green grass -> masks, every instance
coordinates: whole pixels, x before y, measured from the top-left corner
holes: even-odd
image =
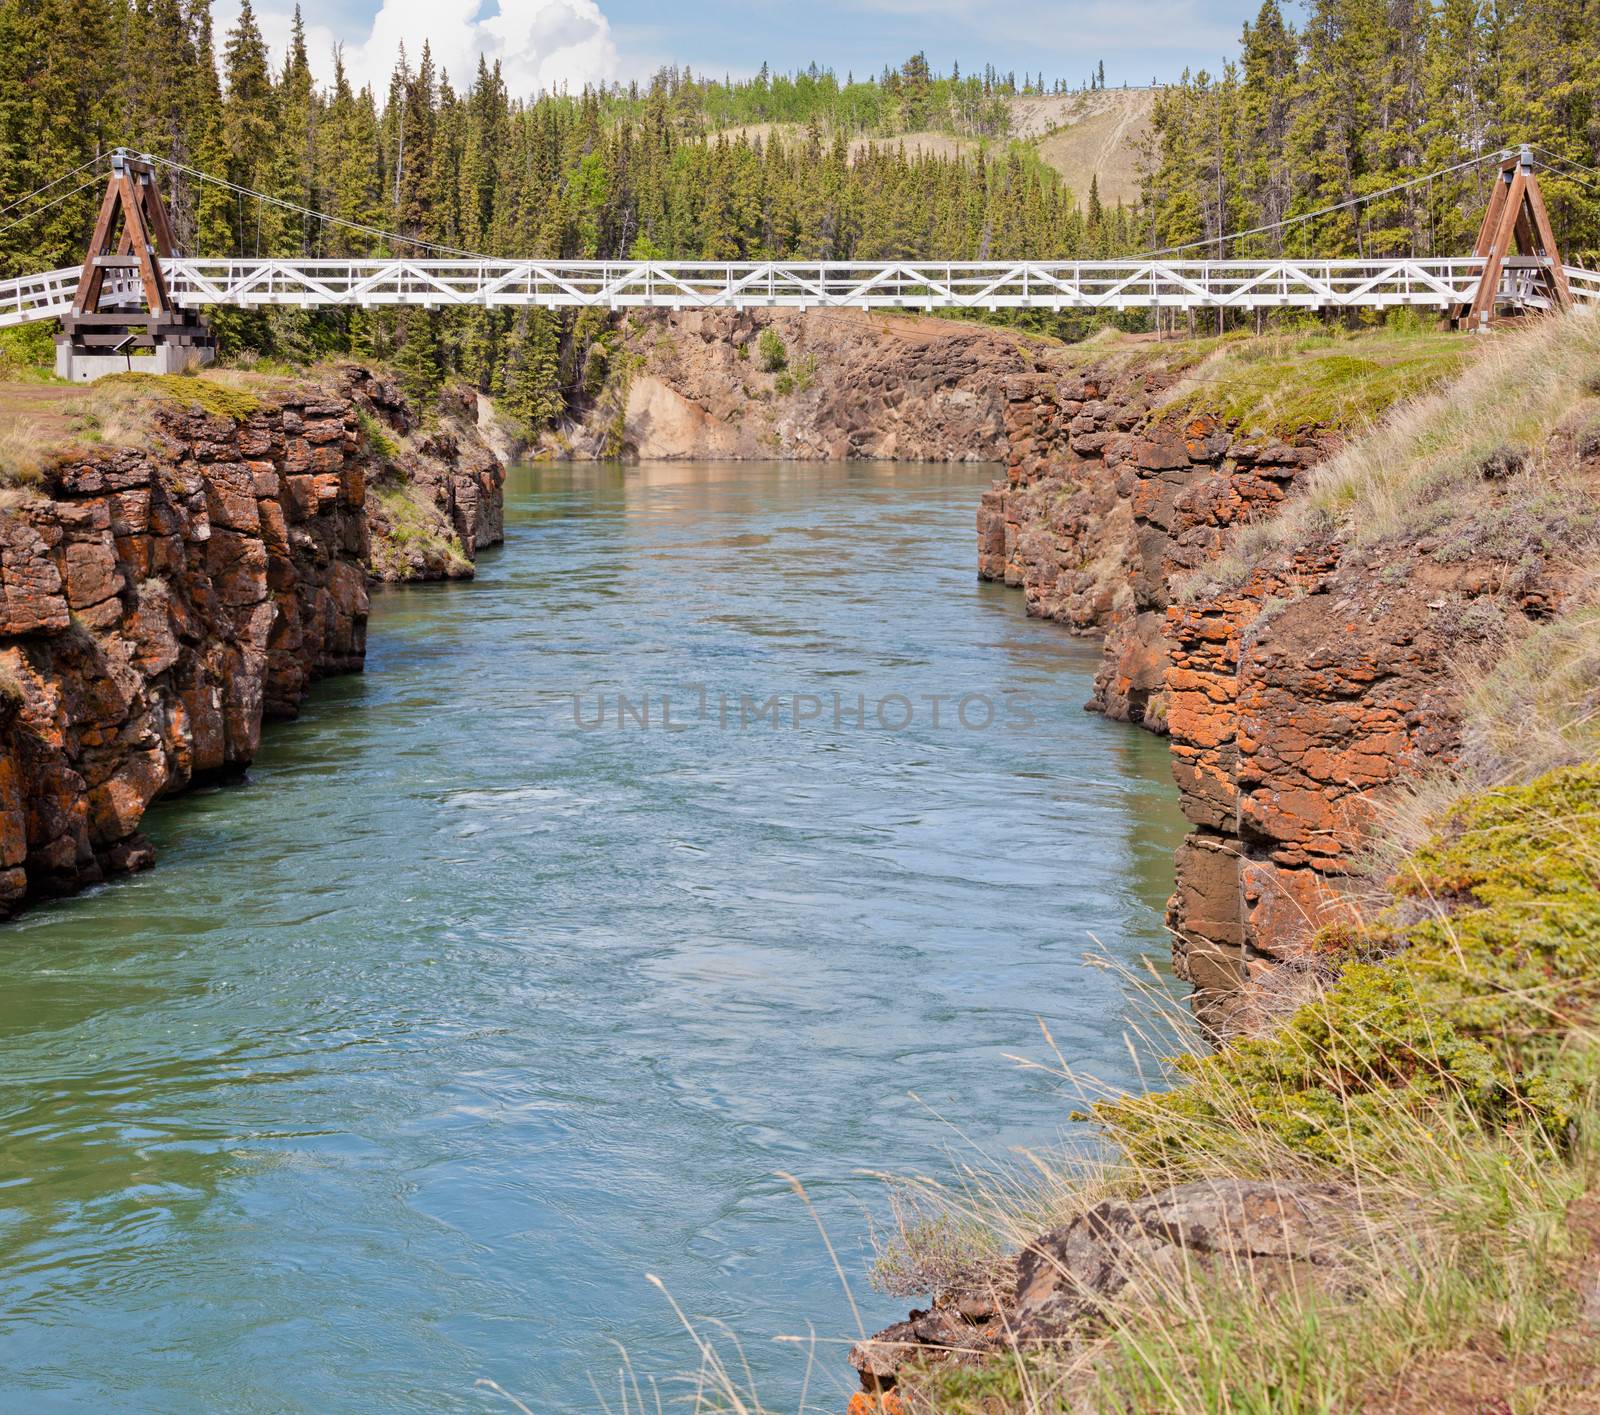
[[[382,462],[391,462],[399,455],[398,445],[378,418],[366,409],[357,407],[356,417],[368,450]]]
[[[413,554],[419,554],[427,565],[442,567],[451,572],[464,573],[473,563],[463,550],[459,537],[427,494],[407,482],[386,480],[368,484],[369,504],[376,503],[381,515],[373,520],[370,552],[371,568],[376,575],[405,580],[413,574]]]
[[[1243,432],[1287,437],[1319,430],[1353,434],[1375,421],[1394,407],[1450,379],[1468,364],[1483,344],[1465,335],[1438,329],[1416,318],[1397,316],[1386,325],[1352,332],[1315,323],[1256,336],[1243,328],[1212,336],[1163,341],[1129,337],[1110,328],[1054,352],[1054,359],[1074,368],[1107,370],[1115,378],[1140,377],[1170,384],[1169,391],[1153,411],[1156,416],[1217,415]]]
[[[1216,414],[1245,431],[1287,436],[1323,429],[1347,432],[1365,428],[1395,406],[1426,392],[1460,372],[1476,349],[1470,336],[1402,322],[1379,329],[1355,333],[1321,330],[1217,341],[1168,400],[1163,412]]]
[[[1321,946],[1350,960],[1338,982],[1309,997],[1277,1034],[1178,1060],[1183,1085],[1094,1105],[1117,1154],[1100,1172],[1033,1161],[1026,1183],[942,1191],[953,1221],[1002,1234],[1011,1246],[1086,1209],[1107,1192],[1148,1193],[1190,1179],[1239,1175],[1329,1186],[1346,1197],[1348,1227],[1325,1230],[1332,1255],[1313,1281],[1273,1282],[1244,1269],[1143,1268],[1074,1344],[1017,1349],[978,1369],[927,1368],[907,1382],[939,1412],[1232,1411],[1277,1415],[1358,1410],[1404,1372],[1426,1371],[1434,1356],[1493,1351],[1512,1410],[1545,1408],[1546,1376],[1511,1375],[1518,1355],[1576,1350],[1568,1376],[1583,1382],[1578,1255],[1570,1204],[1600,1190],[1600,766],[1589,761],[1520,786],[1483,791],[1457,803],[1404,865],[1390,912],[1366,928],[1322,935]],[[950,1232],[940,1233],[940,1252],[954,1251]]]

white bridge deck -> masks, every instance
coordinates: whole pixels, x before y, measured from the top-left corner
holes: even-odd
[[[1484,262],[1479,258],[1274,261],[806,262],[221,259],[177,257],[160,262],[173,300],[179,308],[234,307],[510,306],[691,309],[714,308],[1095,309],[1446,308],[1471,303]],[[75,267],[0,282],[0,327],[57,317],[70,311],[80,272]],[[1503,301],[1535,309],[1549,305],[1534,289],[1537,260],[1508,259],[1501,290]],[[1600,273],[1565,266],[1575,300],[1600,303]],[[138,301],[137,281],[119,277],[107,294]]]

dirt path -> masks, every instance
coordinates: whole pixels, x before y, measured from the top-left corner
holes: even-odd
[[[84,398],[84,389],[72,385],[23,382],[0,382],[0,438],[37,437],[41,443],[55,441],[74,429],[74,415]]]

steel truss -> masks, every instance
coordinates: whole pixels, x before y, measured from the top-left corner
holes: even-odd
[[[697,309],[731,308],[1000,309],[1318,309],[1414,307],[1448,310],[1473,301],[1485,263],[1480,257],[1326,261],[778,262],[335,259],[223,259],[172,257],[161,262],[171,302],[181,310],[211,307],[568,307]],[[81,271],[71,268],[0,282],[0,326],[70,314]],[[1503,301],[1538,309],[1547,305],[1525,262],[1508,263],[1500,278]],[[1600,302],[1600,274],[1564,267],[1575,300]],[[136,297],[137,290],[120,281],[104,298]]]

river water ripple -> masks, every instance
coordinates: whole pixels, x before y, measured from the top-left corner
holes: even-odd
[[[692,1350],[648,1271],[689,1311],[738,1330],[771,1407],[793,1408],[806,1361],[776,1334],[851,1335],[853,1323],[811,1219],[778,1173],[799,1175],[841,1251],[869,1325],[904,1311],[861,1280],[883,1191],[864,1171],[946,1173],[951,1162],[1052,1142],[1067,1126],[1063,1096],[1004,1055],[1044,1056],[1040,1017],[1075,1064],[1130,1083],[1126,985],[1081,960],[1093,937],[1122,962],[1166,955],[1160,913],[1181,828],[1161,742],[1082,713],[1097,654],[972,576],[974,506],[991,469],[850,464],[515,470],[507,487],[507,545],[485,556],[477,582],[376,594],[367,674],[320,685],[297,726],[272,729],[247,782],[159,805],[147,820],[161,857],[155,872],[31,912],[0,936],[0,1411],[168,1415],[196,1410],[316,1415],[506,1409],[472,1383],[490,1376],[541,1412],[598,1409],[590,1375],[614,1394],[619,1342],[640,1370],[668,1377],[693,1365]],[[837,1409],[846,1385],[842,1347],[820,1346],[812,1399]],[[651,728],[616,727],[617,696],[651,699]],[[774,694],[779,718],[738,722]],[[684,730],[660,730],[660,695]]]

